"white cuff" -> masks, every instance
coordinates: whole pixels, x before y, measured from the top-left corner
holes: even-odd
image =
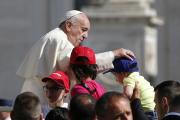
[[[109,52],[100,53],[96,54],[96,62],[98,66],[98,72],[102,72],[109,69],[113,68],[113,66],[112,61],[113,61],[115,57],[112,51],[107,51]]]

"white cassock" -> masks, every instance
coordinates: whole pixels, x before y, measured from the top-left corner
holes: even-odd
[[[24,60],[20,66],[16,74],[25,80],[22,88],[22,92],[29,91],[33,92],[34,93],[40,97],[41,102],[43,102],[46,100],[42,88],[43,84],[41,81],[41,79],[48,76],[53,72],[57,70],[67,71],[68,69],[69,63],[69,59],[71,52],[74,47],[69,41],[68,42],[67,35],[59,28],[55,28],[55,29],[51,31],[41,38],[31,49],[27,54]],[[97,63],[99,68],[99,72],[113,67],[112,62],[114,58],[114,54],[110,51],[108,52],[96,54]]]

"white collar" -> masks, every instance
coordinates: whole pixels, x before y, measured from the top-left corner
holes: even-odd
[[[180,113],[176,112],[170,112],[166,114],[165,117],[171,115],[173,115],[180,116]]]

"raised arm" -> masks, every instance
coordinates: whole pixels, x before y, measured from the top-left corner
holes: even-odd
[[[123,90],[124,88],[124,94],[127,95],[127,96],[130,100],[133,94],[133,88],[130,86],[124,86]]]
[[[119,48],[121,49],[118,49],[111,51],[100,53],[96,54],[96,62],[98,66],[98,72],[102,72],[111,68],[113,68],[112,62],[114,59],[115,58],[122,57],[126,57],[132,60],[133,57],[135,57],[134,53],[131,51],[123,48]]]

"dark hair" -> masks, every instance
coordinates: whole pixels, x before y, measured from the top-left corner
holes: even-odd
[[[170,103],[172,99],[178,94],[180,94],[180,83],[176,81],[168,80],[170,81],[165,81],[156,86],[155,89],[154,89],[157,95],[159,100],[160,100],[164,97],[167,97]]]
[[[120,99],[124,99],[128,101],[129,101],[129,100],[126,95],[125,95],[122,93],[121,93],[114,91],[110,91],[112,92],[108,92],[103,95],[96,103],[96,104],[95,108],[97,117],[102,118],[104,118],[105,115],[108,114],[108,113],[112,107],[113,102],[116,100]]]
[[[82,94],[78,94],[73,97],[72,98],[70,102],[70,114],[71,120],[93,120],[95,117],[95,108],[94,110],[96,101],[91,95],[84,93]]]
[[[57,107],[53,109],[47,114],[47,115],[45,119],[46,120],[69,120],[68,113],[68,109],[66,108]]]
[[[11,113],[11,116],[12,120],[33,120],[39,118],[41,114],[41,107],[39,98],[34,93],[30,92],[25,92],[20,94],[16,97],[13,109]]]
[[[180,111],[180,94],[176,96],[175,96],[170,103],[170,109],[178,109],[176,110]],[[177,111],[173,111],[171,112],[175,112]]]
[[[94,80],[96,78],[97,74],[97,64],[86,64],[88,65],[84,64],[72,64],[70,65],[77,79],[81,82],[82,82],[83,78],[90,77]],[[89,60],[85,57],[81,57],[81,56],[77,58],[76,61],[82,62],[86,62]]]

